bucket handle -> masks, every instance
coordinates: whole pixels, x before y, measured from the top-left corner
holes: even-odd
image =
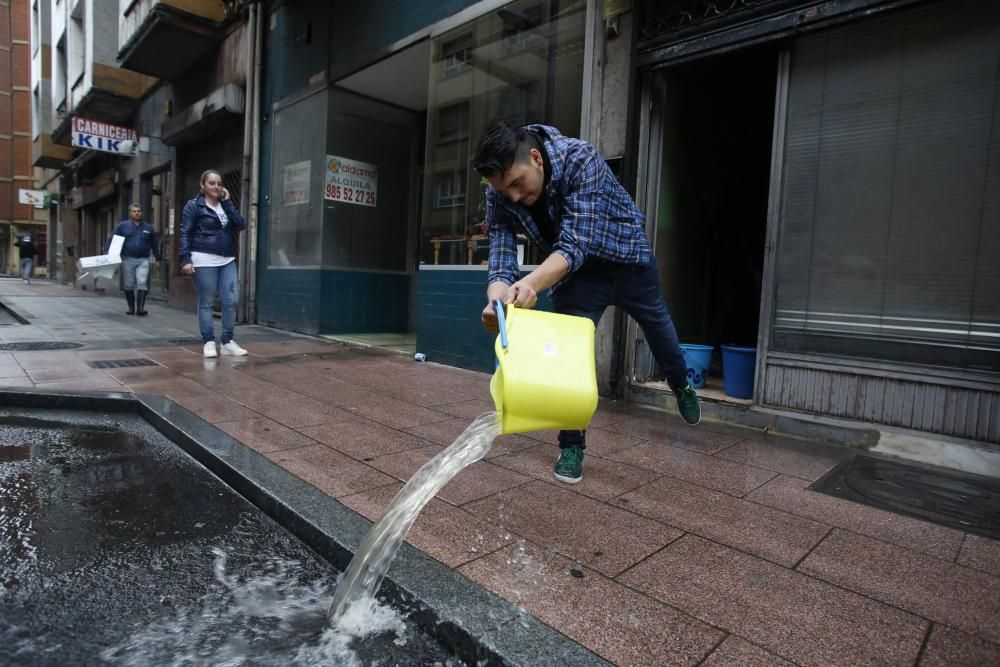
[[[503,305],[500,299],[495,299],[493,304],[498,320],[500,339],[501,337],[501,345],[504,350],[508,347],[508,341],[506,329],[505,313]]]

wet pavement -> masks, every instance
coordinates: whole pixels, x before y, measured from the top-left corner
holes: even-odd
[[[672,416],[645,409],[602,402],[589,433],[584,481],[570,487],[550,477],[557,451],[554,432],[500,437],[486,458],[461,473],[428,504],[407,540],[445,565],[524,608],[535,617],[613,663],[625,665],[863,665],[1000,665],[1000,542],[810,491],[806,488],[852,454],[851,450],[773,437],[709,421],[691,429]],[[322,491],[374,521],[416,469],[454,439],[477,416],[491,409],[487,375],[254,326],[239,326],[236,339],[251,352],[247,358],[202,359],[194,315],[153,304],[148,318],[124,316],[122,298],[97,296],[54,285],[0,280],[0,299],[31,322],[0,327],[0,345],[17,342],[75,342],[81,348],[55,351],[0,351],[0,385],[163,394]],[[153,366],[92,368],[89,361],[152,360]]]

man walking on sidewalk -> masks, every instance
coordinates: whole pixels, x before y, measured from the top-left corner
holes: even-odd
[[[478,145],[472,166],[490,183],[484,207],[490,242],[487,304],[481,316],[487,330],[495,332],[498,327],[493,301],[499,298],[504,305],[526,308],[534,307],[538,292],[551,287],[554,307],[558,313],[587,317],[597,324],[607,306],[618,305],[637,321],[675,396],[681,417],[689,424],[699,424],[701,414],[698,396],[687,380],[687,368],[673,324],[661,294],[657,269],[644,229],[644,217],[593,146],[581,140],[565,137],[554,128],[542,125],[519,127],[496,121],[487,128]],[[582,479],[585,431],[561,431],[559,435],[560,456],[553,469],[558,480],[574,484]],[[517,233],[524,233],[549,256],[534,270],[520,279],[516,245]]]
[[[29,284],[33,275],[35,259],[37,254],[37,249],[30,235],[25,235],[14,244],[19,248],[20,268],[20,272],[22,279],[25,284]]]
[[[145,304],[148,287],[151,252],[155,257],[157,267],[162,258],[153,226],[142,221],[142,209],[137,203],[129,206],[129,219],[121,222],[114,230],[113,235],[119,235],[125,238],[121,253],[122,286],[128,306],[127,314],[146,315]],[[104,247],[104,254],[109,251],[111,240],[109,236]]]

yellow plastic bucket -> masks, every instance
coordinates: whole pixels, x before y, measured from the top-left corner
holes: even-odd
[[[577,430],[586,428],[598,405],[594,342],[595,328],[591,319],[528,309],[509,308],[505,317],[502,307],[497,306],[501,330],[495,344],[498,366],[490,383],[491,394],[501,421],[503,434],[556,429]]]

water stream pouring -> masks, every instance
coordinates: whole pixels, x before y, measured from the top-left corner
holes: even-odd
[[[495,344],[498,366],[489,386],[497,411],[480,416],[448,447],[421,467],[400,491],[365,537],[337,587],[327,618],[335,628],[355,604],[372,600],[401,543],[424,506],[459,471],[484,457],[497,435],[547,429],[584,429],[592,417],[598,402],[594,350],[594,326],[590,319],[531,310],[511,309],[506,313],[498,300],[495,304],[500,330]]]
[[[491,412],[478,418],[447,448],[422,466],[399,492],[363,540],[337,588],[327,618],[334,627],[354,603],[373,598],[401,543],[424,506],[454,475],[467,466],[483,458],[501,431],[496,413]]]

